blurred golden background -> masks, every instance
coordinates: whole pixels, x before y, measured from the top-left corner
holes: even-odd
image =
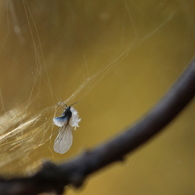
[[[92,148],[113,136],[117,135],[122,129],[135,122],[156,104],[181,74],[193,57],[195,50],[195,2],[188,0],[155,1],[149,0],[132,1],[128,0],[101,1],[17,0],[0,1],[0,22],[0,101],[1,109],[0,124],[1,128],[0,139],[0,173],[8,177],[17,174],[26,174],[37,169],[43,159],[49,159],[55,162],[61,162],[78,154],[88,148]],[[194,180],[195,172],[195,114],[194,110],[195,106],[194,100],[162,133],[127,157],[125,163],[117,163],[91,176],[81,190],[68,189],[68,194],[119,195],[117,194],[147,195],[156,194],[160,195],[169,194],[173,195],[194,194],[195,190]],[[65,101],[68,105],[80,100],[75,106],[82,120],[78,129],[74,133],[74,141],[72,146],[66,154],[61,155],[53,152],[53,143],[59,129],[53,125],[52,118],[59,115],[64,111],[56,107],[58,101]]]

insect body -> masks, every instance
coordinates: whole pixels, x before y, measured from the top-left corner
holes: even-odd
[[[56,138],[54,142],[54,151],[58,153],[62,154],[68,151],[72,144],[73,137],[72,134],[72,128],[73,126],[76,131],[76,127],[79,127],[78,123],[82,120],[79,118],[77,110],[70,106],[65,109],[65,110],[62,114],[62,116],[53,118],[53,121],[56,126],[60,127],[58,136]]]

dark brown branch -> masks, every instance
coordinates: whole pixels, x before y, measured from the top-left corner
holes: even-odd
[[[2,179],[0,181],[0,191],[4,195],[25,195],[23,194],[34,195],[43,192],[55,192],[61,195],[65,186],[71,184],[77,187],[81,186],[88,175],[116,161],[121,161],[125,155],[133,150],[151,138],[156,134],[162,130],[162,128],[169,124],[192,99],[195,94],[195,60],[194,60],[176,83],[165,96],[145,117],[132,127],[127,128],[124,132],[107,142],[93,149],[88,151],[73,159],[58,165],[48,162],[43,163],[43,168],[34,175],[24,178],[17,178],[8,180]]]

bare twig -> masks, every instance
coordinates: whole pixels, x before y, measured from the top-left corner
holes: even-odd
[[[25,195],[23,194],[34,195],[43,192],[54,192],[58,194],[62,194],[65,186],[71,184],[77,187],[81,186],[88,175],[116,161],[121,161],[125,155],[133,150],[151,138],[174,119],[180,112],[190,101],[195,96],[195,59],[189,66],[180,78],[164,97],[145,117],[132,127],[127,128],[124,132],[103,144],[100,145],[93,149],[88,151],[73,159],[58,165],[48,162],[43,163],[42,169],[32,176],[23,178],[16,178],[7,180],[3,179],[0,180],[0,192],[4,195]]]

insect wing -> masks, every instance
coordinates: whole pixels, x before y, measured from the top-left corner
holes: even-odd
[[[63,116],[61,117],[57,117],[53,118],[53,121],[56,126],[61,127],[66,126],[68,121],[68,118]]]
[[[64,125],[64,126],[60,128],[59,133],[54,142],[54,151],[58,153],[62,154],[68,151],[72,144],[73,137],[72,134],[72,129],[70,125]]]

